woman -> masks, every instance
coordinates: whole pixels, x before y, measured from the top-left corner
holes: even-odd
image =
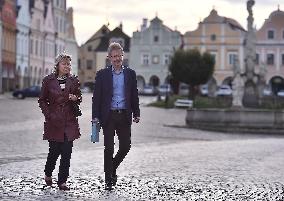
[[[80,137],[79,125],[74,110],[74,104],[79,104],[82,100],[80,88],[80,84],[78,78],[70,74],[71,66],[71,57],[64,53],[57,56],[56,59],[54,72],[44,78],[42,84],[41,93],[38,102],[41,109],[45,117],[43,139],[49,141],[49,151],[45,167],[45,181],[47,186],[52,186],[52,173],[55,168],[57,158],[61,155],[58,178],[57,184],[60,190],[71,190],[66,184],[67,178],[69,175],[69,169],[72,150],[74,140]]]

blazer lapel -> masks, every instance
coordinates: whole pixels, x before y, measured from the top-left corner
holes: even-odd
[[[123,71],[124,75],[124,86],[125,94],[126,94],[128,90],[127,89],[129,86],[128,82],[129,84],[129,70],[128,72],[127,68],[124,67]]]
[[[109,83],[109,91],[111,92],[111,96],[113,93],[113,81],[112,72],[112,68],[110,67],[108,67],[107,76],[107,83]]]

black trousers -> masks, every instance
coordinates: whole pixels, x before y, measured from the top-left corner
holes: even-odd
[[[116,174],[116,170],[125,157],[129,151],[131,146],[131,125],[128,123],[126,113],[124,110],[122,113],[114,112],[116,111],[111,111],[110,117],[106,125],[103,129],[104,135],[104,163],[105,181],[106,183],[111,182],[111,180],[112,176]],[[117,134],[119,142],[119,149],[115,156],[116,157],[113,157],[114,151],[114,139],[115,133]]]
[[[71,155],[72,151],[73,143],[73,141],[68,141],[65,135],[64,140],[64,142],[61,142],[49,141],[49,152],[48,154],[44,172],[46,176],[51,177],[52,173],[55,168],[56,162],[59,156],[60,154],[61,156],[59,169],[58,178],[58,185],[59,185],[66,182],[69,175],[69,171]]]

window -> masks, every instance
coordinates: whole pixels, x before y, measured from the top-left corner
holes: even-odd
[[[267,65],[274,65],[274,54],[270,53],[271,54],[267,54]]]
[[[152,58],[152,63],[155,64],[159,64],[159,55],[153,55]]]
[[[259,65],[259,54],[257,52],[255,61],[256,65]]]
[[[210,38],[211,38],[211,41],[215,41],[216,39],[216,35],[214,34],[212,34]]]
[[[38,41],[36,39],[35,46],[35,55],[38,55]]]
[[[274,31],[273,30],[269,30],[268,33],[268,39],[274,39]]]
[[[229,53],[229,65],[234,65],[236,62],[238,58],[238,57],[237,53]]]
[[[165,54],[164,57],[164,65],[169,65],[170,63],[170,55],[169,54]]]
[[[215,51],[211,51],[213,52],[209,52],[212,57],[213,57],[215,63],[216,65],[217,59],[217,52]]]
[[[88,46],[88,48],[87,48],[90,53],[92,50],[92,46],[90,46],[92,45]]]
[[[109,59],[107,57],[105,61],[105,66],[107,67],[111,65],[111,63]]]
[[[129,64],[129,60],[128,59],[124,59],[123,61],[123,65],[126,66],[130,65]]]
[[[81,61],[82,60],[78,59],[78,69],[81,69]]]
[[[150,65],[149,64],[149,55],[147,54],[143,54],[142,57],[142,64],[146,66]]]
[[[284,54],[281,55],[282,60],[282,64],[284,67]]]
[[[33,39],[31,39],[30,42],[30,54],[33,54]]]
[[[91,70],[93,65],[93,61],[91,60],[87,60],[87,69],[90,70]]]
[[[154,36],[154,42],[159,42],[159,36]]]

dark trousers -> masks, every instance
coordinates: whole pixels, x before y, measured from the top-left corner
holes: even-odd
[[[116,170],[125,157],[129,151],[131,146],[131,124],[130,126],[127,120],[126,113],[126,112],[119,113],[112,111],[111,112],[110,117],[108,121],[106,126],[103,128],[104,136],[104,163],[105,179],[106,183],[110,182],[112,177],[112,176],[116,174]],[[114,140],[115,132],[116,132],[119,142],[119,149],[114,158],[113,159],[114,149]]]
[[[46,176],[51,177],[52,173],[55,168],[56,162],[59,156],[60,154],[61,156],[59,169],[58,178],[58,185],[59,185],[66,182],[69,175],[69,172],[70,162],[73,144],[73,141],[68,141],[66,137],[66,135],[64,141],[65,142],[61,142],[49,141],[49,152],[48,154],[44,172]]]

